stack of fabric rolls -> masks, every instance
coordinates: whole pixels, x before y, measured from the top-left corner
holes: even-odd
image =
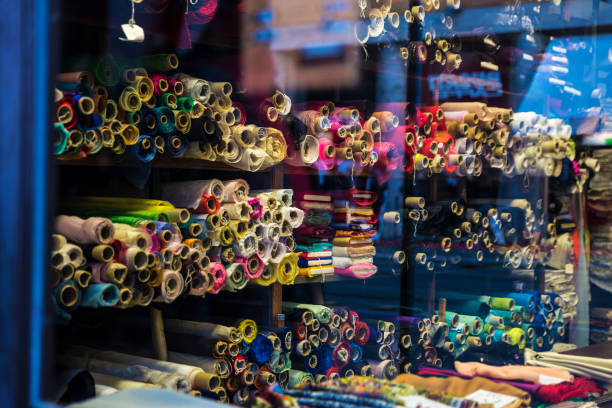
[[[379,320],[372,326],[361,320],[356,312],[345,309],[332,309],[327,306],[284,302],[283,307],[287,322],[292,329],[295,342],[292,354],[292,367],[289,385],[291,387],[310,382],[322,382],[326,380],[357,375],[391,379],[399,373],[394,358],[396,344],[394,323]]]
[[[543,208],[540,202],[533,206],[525,199],[506,200],[502,199],[473,199],[468,204],[459,199],[427,205],[423,197],[406,197],[405,202],[409,222],[413,224],[417,232],[415,261],[431,270],[434,266],[445,268],[449,265],[495,265],[506,268],[517,269],[521,267],[532,268],[540,256],[539,242],[545,245],[539,238],[554,235],[554,224],[544,224]]]
[[[82,197],[66,199],[61,203],[63,211],[80,216],[59,215],[56,219],[51,264],[55,277],[55,299],[59,313],[66,321],[70,317],[68,313],[80,305],[89,307],[112,306],[127,307],[148,305],[153,301],[171,303],[181,294],[202,296],[208,293],[215,294],[222,290],[236,291],[242,289],[249,283],[266,286],[273,283],[292,284],[297,274],[298,254],[291,252],[294,247],[293,229],[302,223],[304,213],[292,205],[292,190],[272,190],[250,193],[248,185],[241,179],[224,182],[217,180],[165,184],[163,195],[189,208],[176,208],[169,201],[104,197]]]
[[[162,195],[166,198],[185,206],[191,211],[191,222],[201,225],[204,235],[212,241],[209,252],[213,268],[226,269],[228,281],[225,285],[235,290],[243,289],[250,280],[265,287],[275,282],[283,284],[292,284],[297,272],[297,255],[291,252],[295,246],[292,229],[301,225],[305,214],[300,208],[292,207],[293,191],[288,189],[266,190],[250,192],[248,184],[242,179],[231,180],[224,183],[216,179],[168,183],[164,185]]]
[[[62,159],[76,160],[107,149],[117,155],[142,162],[149,162],[159,155],[167,157],[188,157],[222,162],[246,171],[256,171],[281,162],[286,157],[286,142],[277,129],[246,125],[246,111],[240,104],[231,100],[232,86],[227,82],[211,82],[176,72],[179,62],[175,54],[161,54],[141,58],[134,68],[120,69],[122,64],[110,55],[105,55],[92,62],[92,72],[84,71],[58,74],[55,93],[56,113],[54,153]],[[281,94],[280,99],[289,99]]]
[[[300,275],[309,277],[329,275],[334,273],[332,258],[332,251],[333,247],[332,240],[334,236],[334,229],[329,226],[332,220],[332,196],[327,192],[306,191],[298,193],[297,206],[302,209],[305,213],[304,221],[302,226],[295,230],[296,250],[300,252],[300,258],[298,262],[299,270]]]
[[[444,315],[444,320],[449,326],[450,339],[455,345],[454,357],[466,361],[479,360],[485,354],[489,354],[488,359],[500,358],[512,364],[514,351],[505,345],[517,346],[519,350],[529,347],[537,351],[551,350],[553,343],[563,341],[565,333],[562,311],[563,299],[555,293],[542,293],[535,291],[528,291],[521,293],[507,293],[500,297],[463,295],[456,293],[442,293],[447,302],[448,308]]]
[[[391,2],[381,3],[368,0],[358,2],[361,18],[354,26],[354,34],[356,39],[364,48],[366,58],[368,54],[365,47],[368,43],[397,42],[399,38],[405,46],[401,46],[399,57],[404,61],[412,63],[423,63],[438,64],[445,68],[450,73],[461,66],[461,41],[457,39],[453,31],[453,23],[451,12],[461,7],[461,0],[456,0],[445,2],[431,1],[400,3],[400,7]],[[422,41],[409,40],[411,29],[416,29],[422,32]]]
[[[333,192],[334,204],[334,211],[332,227],[336,229],[333,241],[333,262],[336,274],[360,278],[367,278],[376,273],[377,269],[374,263],[374,257],[376,253],[372,238],[376,233],[376,227],[378,219],[372,208],[377,199],[376,192],[352,190],[341,190]]]
[[[77,345],[63,345],[58,362],[63,366],[88,369],[94,377],[96,388],[104,389],[107,393],[130,388],[164,388],[195,395],[200,395],[244,406],[253,390],[262,390],[277,381],[284,387],[288,386],[290,361],[288,355],[292,347],[292,334],[290,328],[263,330],[253,321],[248,319],[240,320],[233,327],[219,324],[166,318],[164,323],[169,349],[166,361],[138,355]]]

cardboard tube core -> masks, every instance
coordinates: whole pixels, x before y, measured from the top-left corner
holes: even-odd
[[[75,286],[71,285],[66,285],[60,290],[59,300],[62,305],[66,307],[70,307],[74,306],[77,302],[79,298],[79,294],[78,290]]]

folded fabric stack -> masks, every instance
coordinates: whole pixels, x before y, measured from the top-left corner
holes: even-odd
[[[334,270],[332,262],[332,250],[333,246],[331,241],[334,235],[334,230],[329,226],[332,218],[332,198],[330,194],[325,192],[300,192],[296,205],[305,212],[304,221],[303,225],[299,228],[295,230],[296,250],[300,252],[298,263],[299,271],[300,275],[309,277],[333,274]]]
[[[378,218],[371,207],[378,197],[374,192],[353,190],[333,191],[334,203],[334,210],[332,227],[336,230],[334,239],[333,258],[334,269],[336,274],[358,278],[367,278],[376,273],[377,269],[374,265],[374,257],[376,253],[372,238],[376,233]]]

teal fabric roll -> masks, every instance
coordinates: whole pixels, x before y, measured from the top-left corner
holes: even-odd
[[[84,289],[81,304],[82,306],[95,308],[102,307],[110,307],[116,305],[119,300],[119,290],[116,285],[108,283],[106,284],[101,283],[99,284],[91,284],[86,288]]]
[[[54,123],[54,130],[56,134],[56,139],[53,145],[53,151],[54,155],[61,155],[65,151],[68,139],[69,132],[65,128],[63,124],[59,123]]]

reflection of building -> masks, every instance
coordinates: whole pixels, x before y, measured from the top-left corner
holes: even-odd
[[[277,87],[288,89],[318,89],[334,86],[354,85],[358,79],[358,60],[353,33],[353,26],[358,17],[358,10],[354,1],[346,0],[317,0],[304,2],[272,0],[247,2],[248,9],[243,17],[242,36],[242,57],[243,87],[252,91],[265,91]]]

